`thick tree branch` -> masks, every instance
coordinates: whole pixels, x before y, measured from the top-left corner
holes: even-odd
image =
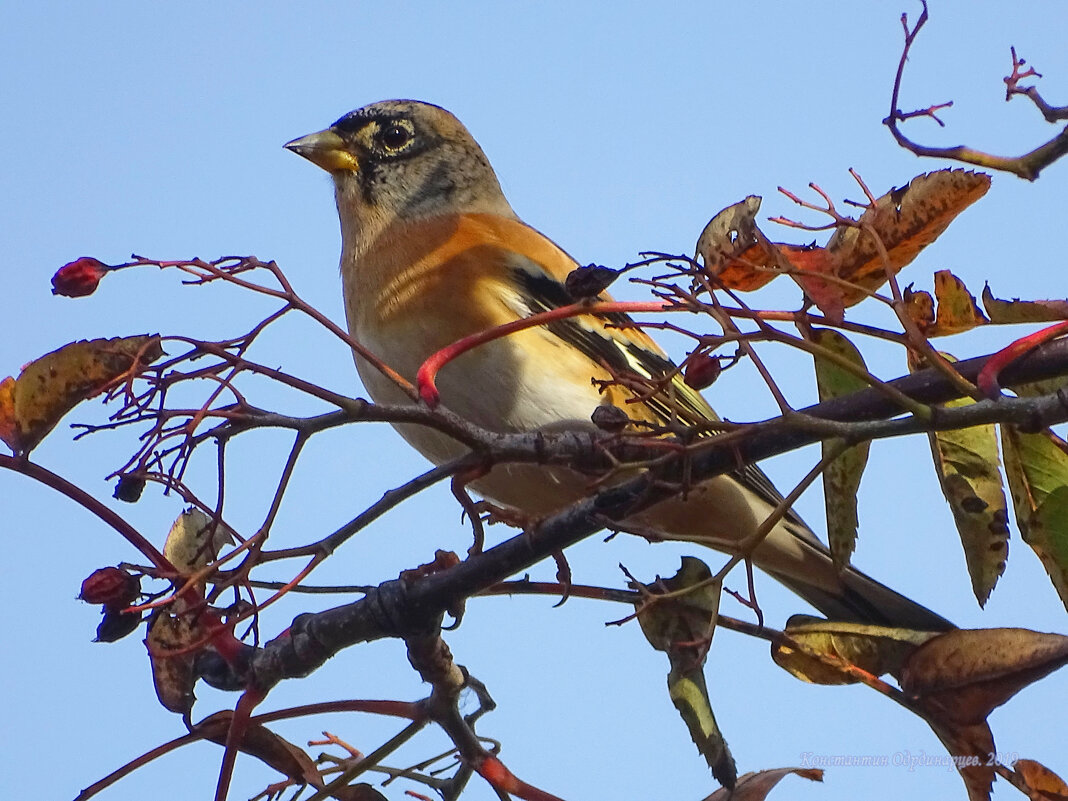
[[[405,637],[435,625],[442,614],[464,599],[526,569],[541,560],[604,528],[605,522],[629,516],[669,496],[668,483],[682,481],[684,468],[690,480],[699,481],[736,469],[740,461],[751,464],[819,441],[827,435],[826,425],[848,424],[851,435],[858,439],[874,439],[932,430],[945,430],[990,423],[1007,423],[1034,430],[1068,420],[1068,394],[1065,390],[1035,398],[998,398],[955,408],[940,409],[929,421],[899,416],[899,409],[878,389],[870,389],[800,410],[801,426],[781,418],[748,428],[744,436],[734,438],[729,448],[716,447],[715,437],[702,448],[689,454],[685,468],[677,458],[624,483],[604,489],[541,521],[535,528],[445,570],[416,579],[387,581],[358,601],[316,614],[300,615],[285,634],[260,649],[248,648],[242,665],[226,667],[219,662],[211,663],[212,683],[223,687],[248,686],[267,689],[285,678],[305,676],[346,646],[384,637]],[[1059,340],[1043,346],[1001,373],[1007,385],[1068,375],[1068,340]],[[930,369],[891,382],[898,390],[923,403],[940,404],[959,396],[958,390],[941,374]],[[962,375],[972,381],[990,357],[984,356],[956,364]],[[511,435],[497,440],[514,446],[503,450],[522,459],[529,435]],[[568,437],[545,437],[540,440],[540,458],[556,444],[568,444]]]

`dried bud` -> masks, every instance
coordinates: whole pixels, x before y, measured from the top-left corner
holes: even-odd
[[[687,360],[684,371],[684,383],[694,389],[700,390],[709,386],[717,380],[722,371],[721,357],[704,354],[694,354]]]
[[[94,604],[101,604],[112,610],[117,610],[129,606],[140,594],[140,579],[117,567],[105,567],[95,571],[82,582],[79,599]]]
[[[117,609],[108,609],[97,628],[95,642],[114,642],[135,631],[141,621],[141,614],[124,612]]]
[[[54,294],[70,297],[78,297],[90,295],[95,291],[99,282],[106,272],[111,268],[93,257],[82,257],[61,267],[53,276],[51,280]]]
[[[399,578],[403,581],[412,582],[422,578],[448,569],[458,564],[462,560],[453,552],[439,549],[435,553],[434,561],[423,564],[415,568],[405,570],[401,572]]]
[[[613,433],[617,433],[621,431],[631,422],[626,412],[618,407],[608,404],[596,406],[591,416],[591,421],[601,430]]]
[[[581,300],[595,297],[612,284],[619,275],[619,271],[614,269],[598,265],[593,264],[585,266],[580,266],[569,273],[565,280],[565,288],[574,300]]]
[[[115,488],[113,495],[117,500],[129,503],[134,503],[139,500],[146,484],[146,480],[142,477],[133,475],[121,475]]]

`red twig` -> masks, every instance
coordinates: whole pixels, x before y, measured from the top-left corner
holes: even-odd
[[[660,312],[685,308],[669,301],[654,302],[608,302],[591,304],[583,302],[557,308],[508,323],[465,337],[438,351],[425,360],[417,372],[416,386],[421,399],[432,409],[440,403],[440,396],[436,386],[436,377],[441,368],[461,355],[481,345],[526,329],[577,316],[616,313]]]
[[[986,397],[995,398],[1002,394],[998,376],[1008,365],[1027,354],[1039,346],[1068,332],[1068,320],[1053,325],[1016,340],[990,357],[977,377],[976,385]]]

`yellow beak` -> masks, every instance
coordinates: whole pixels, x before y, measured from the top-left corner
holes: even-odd
[[[284,147],[307,159],[327,172],[358,171],[358,160],[348,149],[343,139],[332,129],[328,128],[293,140],[285,144]]]

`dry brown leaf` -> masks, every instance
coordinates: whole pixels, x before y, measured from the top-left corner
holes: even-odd
[[[1037,761],[1026,759],[1019,759],[1011,766],[1021,776],[1032,791],[1028,794],[1032,801],[1068,801],[1068,784],[1055,773]]]
[[[795,775],[809,780],[822,782],[824,773],[822,769],[793,767],[773,769],[756,772],[746,773],[739,778],[733,790],[723,787],[708,796],[702,801],[763,801],[781,780],[789,775]]]
[[[0,437],[18,453],[25,454],[34,448],[74,406],[106,389],[119,379],[138,372],[163,354],[159,336],[142,336],[74,342],[43,356],[25,366],[12,387],[9,379],[5,379],[0,398]]]
[[[991,761],[991,755],[997,752],[992,732],[985,721],[967,725],[956,722],[944,722],[933,716],[928,716],[928,722],[932,729],[946,748],[949,756],[947,758],[957,770],[965,784],[967,790],[969,801],[990,801],[990,796],[995,776],[995,769]]]
[[[238,747],[243,752],[255,757],[295,782],[321,788],[325,783],[312,758],[303,750],[262,725],[250,722]],[[225,746],[233,714],[231,710],[224,710],[210,716],[196,725],[195,732],[206,739]]]
[[[155,690],[161,705],[170,711],[187,716],[192,709],[195,699],[194,652],[188,648],[195,644],[202,636],[195,626],[189,622],[186,616],[176,617],[162,611],[156,614],[150,622],[146,642],[148,648]]]
[[[922,334],[927,335],[934,327],[936,314],[933,296],[928,292],[921,290],[914,290],[911,284],[902,291],[906,313],[915,323]]]
[[[871,290],[876,290],[887,281],[887,267],[870,232],[874,231],[887,252],[890,270],[895,274],[905,267],[928,245],[941,235],[956,216],[986,193],[990,185],[990,175],[961,169],[946,169],[918,176],[903,188],[892,190],[878,199],[873,207],[867,208],[858,220],[860,227],[840,226],[825,246],[836,264],[836,276]],[[848,307],[864,299],[866,292],[846,289],[842,292],[844,305]]]
[[[753,196],[721,211],[704,229],[696,247],[708,270],[726,287],[747,292],[762,287],[788,267],[808,298],[832,321],[840,321],[846,308],[859,302],[887,282],[888,270],[895,275],[941,234],[960,212],[988,191],[990,179],[989,175],[958,169],[919,175],[903,188],[891,190],[863,212],[856,225],[839,225],[824,247],[771,243],[754,223],[760,199]],[[872,231],[887,251],[886,264]]]
[[[846,288],[837,281],[825,280],[822,276],[837,276],[838,266],[832,254],[824,248],[814,246],[806,249],[799,249],[782,248],[784,255],[795,269],[792,277],[802,288],[807,298],[816,305],[830,322],[837,323],[842,321],[845,308],[850,304],[846,302]]]
[[[702,258],[705,268],[713,275],[719,275],[726,265],[753,246],[760,244],[757,236],[756,215],[759,210],[762,199],[758,196],[752,195],[723,209],[708,222],[698,238],[695,252]]]
[[[906,660],[900,683],[903,690],[922,713],[947,749],[966,785],[970,801],[988,801],[995,771],[991,757],[997,750],[986,718],[993,709],[1009,700],[1016,692],[1068,662],[1068,637],[1019,629],[991,629],[987,630],[955,630],[938,635],[920,647]]]
[[[771,243],[756,224],[755,217],[762,200],[759,196],[751,196],[722,210],[704,228],[698,240],[696,251],[703,261],[706,270],[721,286],[740,291],[752,291],[763,287],[779,274],[788,261],[785,251],[806,249]]]
[[[1003,704],[1023,688],[1068,663],[1068,637],[1016,628],[973,630],[953,630],[932,638],[906,659],[901,678],[902,689],[927,709],[937,713],[939,720],[967,725],[983,722],[994,708]]]

